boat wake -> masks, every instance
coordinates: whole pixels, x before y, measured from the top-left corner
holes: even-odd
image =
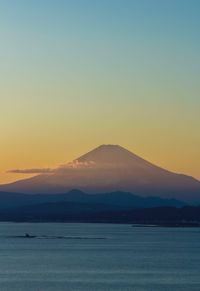
[[[106,239],[106,237],[101,237],[79,236],[60,236],[42,235],[30,235],[24,234],[26,235],[16,235],[4,236],[0,236],[0,238],[8,238],[31,239],[57,239],[74,240],[99,240]]]

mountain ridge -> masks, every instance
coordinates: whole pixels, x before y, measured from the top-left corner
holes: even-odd
[[[132,193],[124,192],[116,192],[96,194],[94,195],[86,193],[76,189],[74,189],[66,193],[48,194],[30,194],[20,193],[0,192],[0,209],[12,208],[30,205],[34,205],[44,203],[52,203],[69,202],[87,204],[97,204],[110,206],[111,209],[118,207],[118,209],[143,208],[155,207],[166,206],[181,207],[187,204],[181,201],[174,199],[163,199],[159,197],[143,197],[136,195]]]
[[[165,198],[174,198],[186,201],[191,200],[200,200],[200,182],[192,177],[182,174],[175,173],[160,167],[136,155],[130,151],[118,145],[102,145],[81,156],[71,162],[57,168],[50,173],[41,174],[30,178],[21,180],[5,185],[0,185],[0,191],[22,192],[29,193],[63,193],[76,188],[89,193],[97,193],[119,191],[136,193],[137,195],[150,196],[159,196]]]

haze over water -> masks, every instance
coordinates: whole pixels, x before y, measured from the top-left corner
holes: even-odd
[[[134,228],[129,225],[93,224],[35,223],[25,223],[21,224],[11,223],[0,223],[0,291],[45,291],[61,291],[65,290],[72,291],[76,290],[85,291],[92,290],[149,291],[153,290],[160,291],[200,291],[200,272],[199,268],[200,258],[200,232],[198,228],[144,228],[140,227]],[[23,235],[27,232],[41,237],[31,239],[12,237]],[[60,236],[64,238],[54,238]]]

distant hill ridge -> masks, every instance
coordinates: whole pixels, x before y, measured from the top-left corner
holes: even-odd
[[[67,193],[61,194],[28,194],[16,193],[0,192],[0,210],[3,209],[14,208],[24,206],[24,207],[44,203],[54,203],[67,202],[84,204],[93,205],[104,205],[108,209],[112,210],[116,209],[120,210],[136,208],[146,208],[166,206],[177,207],[181,207],[187,204],[183,202],[175,199],[164,199],[157,197],[142,197],[135,195],[131,193],[123,192],[116,192],[99,194],[93,195],[85,193],[79,190],[74,190]]]

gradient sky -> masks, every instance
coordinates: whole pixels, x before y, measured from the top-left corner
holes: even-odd
[[[200,0],[195,0],[50,0],[0,0],[0,171],[0,183],[16,180],[25,176],[5,172],[10,169],[21,168],[53,167],[73,159],[101,144],[119,144],[148,160],[172,171],[186,173],[200,179],[200,34]]]

